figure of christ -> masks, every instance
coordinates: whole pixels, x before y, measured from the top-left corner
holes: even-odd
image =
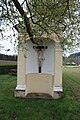
[[[41,48],[39,48],[38,51],[38,72],[41,73],[42,62],[43,58],[43,52]]]

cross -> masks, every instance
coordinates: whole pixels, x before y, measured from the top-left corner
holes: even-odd
[[[43,52],[41,48],[38,48],[38,69],[39,67],[38,72],[41,73],[42,62],[43,58]]]
[[[33,50],[34,48],[37,52],[38,56],[38,73],[41,73],[41,69],[43,60],[43,51],[49,47],[45,46],[44,47],[42,40],[38,42],[41,44],[37,46],[33,46]]]

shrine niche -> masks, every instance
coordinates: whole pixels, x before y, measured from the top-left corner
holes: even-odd
[[[37,95],[43,94],[50,95],[52,98],[57,99],[61,97],[63,91],[62,86],[62,51],[61,46],[59,42],[59,40],[53,39],[57,37],[55,37],[51,35],[51,38],[46,39],[46,36],[41,37],[41,39],[39,45],[35,45],[29,40],[27,40],[27,43],[22,42],[23,45],[22,44],[19,48],[18,59],[17,79],[17,85],[15,91],[15,96],[18,97],[25,97],[29,95],[30,94],[39,94]],[[22,40],[25,39],[21,34],[20,36],[20,40],[22,37]],[[23,49],[22,46],[26,46]]]

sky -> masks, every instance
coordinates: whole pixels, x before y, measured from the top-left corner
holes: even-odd
[[[16,36],[13,37],[14,32],[16,32],[15,30],[13,33],[13,29],[12,31],[11,27],[8,26],[6,29],[5,31],[4,29],[3,36],[4,36],[3,38],[1,34],[0,37],[0,44],[1,48],[0,46],[0,52],[1,54],[12,55],[16,55],[17,53],[17,41],[15,44]],[[3,28],[6,26],[2,26]]]
[[[5,29],[5,31],[3,32],[3,35],[5,35],[5,38],[2,38],[0,33],[0,52],[1,54],[6,54],[6,55],[16,55],[17,54],[17,41],[15,45],[15,40],[16,40],[16,37],[13,37],[13,34],[14,34],[13,30],[9,26],[7,26],[7,29]],[[3,27],[3,30],[5,28],[5,25],[3,25],[2,21],[0,20],[0,28]],[[20,3],[23,3],[24,0],[19,0]],[[10,36],[12,34],[12,36],[11,37],[7,37]],[[1,47],[3,47],[2,49]],[[8,49],[9,51],[7,51]],[[15,31],[16,32],[16,31]],[[12,37],[12,38],[11,37]],[[10,49],[10,50],[9,50]]]
[[[2,54],[11,55],[16,55],[17,53],[16,48],[11,42],[10,44],[10,40],[5,40],[5,43],[4,41],[0,41],[1,46],[5,46],[4,47],[0,49],[0,53]],[[10,49],[10,50],[9,51],[9,49]]]

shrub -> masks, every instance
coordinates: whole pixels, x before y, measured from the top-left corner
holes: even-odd
[[[12,69],[17,69],[17,65],[3,65],[5,66],[1,65],[0,66],[0,74],[8,74],[11,70]]]

